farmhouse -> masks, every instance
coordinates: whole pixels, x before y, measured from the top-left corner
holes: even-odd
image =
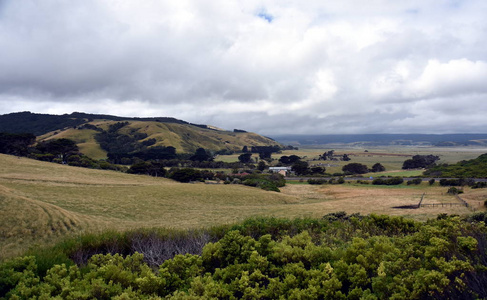
[[[278,173],[284,176],[287,176],[288,173],[291,172],[291,167],[269,167],[269,171],[274,173]]]

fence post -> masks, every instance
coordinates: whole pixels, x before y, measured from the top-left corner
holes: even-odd
[[[421,197],[420,201],[418,205],[418,208],[422,206],[421,205],[425,195],[425,193],[423,193]]]

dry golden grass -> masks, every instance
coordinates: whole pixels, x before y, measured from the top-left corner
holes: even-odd
[[[122,230],[132,228],[161,226],[173,228],[189,228],[234,222],[253,215],[272,215],[275,206],[283,206],[299,201],[294,197],[272,192],[267,192],[254,188],[237,185],[182,184],[166,179],[132,175],[109,171],[93,170],[66,166],[10,156],[0,155],[0,250],[0,256],[16,254],[35,242],[44,243],[52,242],[63,235],[108,228]]]
[[[30,246],[55,242],[64,236],[87,231],[96,231],[108,229],[122,230],[145,227],[194,228],[234,222],[253,216],[300,217],[308,216],[319,217],[327,213],[339,211],[410,216],[420,220],[435,216],[439,213],[462,214],[470,213],[467,209],[460,207],[446,208],[398,209],[393,207],[418,203],[422,193],[426,191],[426,201],[455,201],[454,197],[445,195],[446,188],[432,187],[426,185],[395,188],[353,184],[316,186],[308,185],[288,185],[279,193],[238,185],[183,184],[166,179],[108,171],[79,168],[4,155],[0,155],[0,258],[20,253]],[[470,201],[481,201],[486,194],[479,190],[467,190],[463,197]]]
[[[446,194],[446,189],[442,187],[430,187],[426,185],[416,186],[404,186],[396,187],[348,184],[341,185],[288,185],[281,189],[283,193],[303,198],[304,203],[296,206],[296,212],[308,213],[310,216],[318,217],[330,212],[341,211],[352,213],[371,214],[371,213],[401,216],[407,216],[419,220],[424,220],[435,216],[440,213],[457,214],[461,215],[471,213],[468,209],[462,206],[444,207],[434,207],[436,208],[425,207],[418,209],[406,209],[398,207],[418,204],[423,193],[426,193],[423,203],[458,203],[455,197]]]

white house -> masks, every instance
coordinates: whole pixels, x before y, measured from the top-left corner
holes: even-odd
[[[292,171],[291,170],[291,167],[269,167],[269,171],[274,173],[278,173],[284,176],[287,176],[288,172]]]

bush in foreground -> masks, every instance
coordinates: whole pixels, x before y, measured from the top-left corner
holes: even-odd
[[[321,219],[297,219],[255,218],[227,228],[221,239],[206,243],[199,254],[181,254],[165,260],[156,267],[149,265],[144,255],[136,253],[127,256],[118,254],[94,254],[85,266],[54,265],[43,275],[38,275],[36,258],[32,256],[16,258],[0,265],[0,296],[11,298],[22,298],[131,299],[196,299],[201,298],[250,299],[307,298],[316,299],[472,299],[487,297],[487,271],[485,267],[487,245],[486,234],[485,213],[473,215],[465,220],[443,215],[437,219],[421,223],[398,217],[347,215],[343,213],[333,213]]]

